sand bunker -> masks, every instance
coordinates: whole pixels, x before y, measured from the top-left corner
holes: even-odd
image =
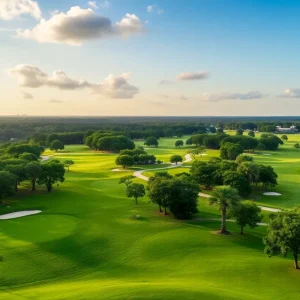
[[[267,192],[263,193],[264,195],[269,196],[281,196],[281,194],[280,193],[272,192]]]
[[[39,210],[34,210],[30,211],[23,211],[11,213],[3,215],[0,216],[0,220],[2,220],[13,219],[22,217],[26,216],[33,215],[41,213],[41,211]]]
[[[128,170],[115,169],[110,170],[113,172],[123,172]]]

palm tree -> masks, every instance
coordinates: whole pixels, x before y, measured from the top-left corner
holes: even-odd
[[[239,172],[245,175],[251,185],[252,184],[257,183],[257,181],[259,177],[259,170],[258,165],[252,162],[242,162],[238,167],[238,172]]]
[[[228,232],[226,228],[226,222],[227,210],[232,210],[236,209],[239,205],[240,198],[237,190],[233,188],[230,186],[219,186],[221,187],[216,187],[212,194],[212,197],[209,198],[209,205],[213,205],[219,207],[217,208],[221,211],[222,217],[221,234],[228,234]]]

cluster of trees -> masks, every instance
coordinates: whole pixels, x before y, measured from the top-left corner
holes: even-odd
[[[47,187],[48,192],[52,192],[53,185],[59,182],[63,182],[65,180],[64,176],[65,172],[64,165],[57,160],[52,160],[46,163],[42,163],[35,161],[27,161],[23,159],[15,158],[3,160],[0,161],[0,203],[2,204],[4,196],[10,196],[17,192],[18,192],[18,187],[22,182],[26,181],[30,181],[31,185],[31,190],[34,191],[36,190],[36,184],[43,185]]]
[[[85,138],[85,144],[91,148],[97,151],[102,151],[119,152],[122,150],[127,149],[131,150],[135,149],[135,145],[133,141],[127,137],[122,135],[112,135],[111,133],[105,132],[95,132],[88,135]]]
[[[277,185],[277,175],[272,167],[254,163],[252,156],[244,155],[239,155],[235,161],[223,160],[220,158],[212,158],[207,161],[194,161],[190,173],[195,180],[206,189],[211,189],[217,185],[227,185],[236,189],[240,196],[246,197],[251,193],[253,185],[260,185],[266,189],[270,186],[274,186]]]
[[[139,147],[133,150],[122,150],[116,159],[115,162],[117,165],[121,165],[124,169],[131,166],[136,165],[141,165],[154,164],[156,163],[156,159],[155,155],[147,154],[147,152],[142,148],[144,147]]]
[[[193,214],[197,212],[197,205],[198,195],[200,191],[200,188],[196,181],[192,179],[189,175],[185,173],[179,174],[173,177],[166,172],[159,172],[149,179],[148,189],[149,195],[150,200],[158,205],[161,213],[163,207],[166,216],[168,208],[174,216],[179,219],[186,219],[190,218]]]
[[[186,141],[186,145],[193,145],[200,146],[204,146],[209,149],[219,149],[221,144],[222,140],[228,136],[229,135],[227,135],[223,133],[219,133],[215,134],[197,134],[193,135]]]
[[[64,145],[77,144],[83,144],[84,140],[84,132],[66,132],[62,133],[53,133],[49,134],[41,133],[36,133],[31,136],[30,141],[32,143],[40,145],[44,147],[46,146],[50,146],[52,142],[57,140],[64,144]]]

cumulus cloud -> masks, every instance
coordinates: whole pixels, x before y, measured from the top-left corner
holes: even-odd
[[[62,90],[75,90],[88,88],[92,94],[97,94],[111,98],[130,99],[140,92],[138,88],[128,83],[131,74],[125,73],[119,76],[115,76],[111,74],[99,84],[91,83],[84,80],[76,80],[71,78],[63,71],[56,71],[50,76],[37,67],[23,64],[7,70],[9,74],[17,79],[20,86],[32,88],[37,88],[45,86]]]
[[[284,93],[278,96],[280,98],[300,98],[300,88],[289,88],[287,89],[283,92]]]
[[[77,6],[72,8],[66,13],[59,13],[55,14],[48,20],[42,19],[39,24],[32,29],[18,29],[17,34],[19,38],[32,39],[42,43],[62,43],[70,45],[80,45],[84,42],[90,40],[100,39],[117,36],[127,36],[144,31],[143,30],[143,25],[139,18],[133,14],[126,14],[125,17],[115,24],[113,24],[109,18],[100,15],[90,8],[84,9]]]
[[[110,98],[127,99],[132,99],[138,92],[139,94],[139,90],[138,88],[134,86],[129,84],[128,81],[130,77],[130,73],[124,73],[119,76],[115,76],[111,74],[108,77],[104,79],[102,83],[98,84],[92,84],[91,86],[93,94],[94,93],[106,96]]]
[[[223,93],[211,94],[205,93],[202,95],[202,99],[209,102],[216,102],[226,100],[249,100],[260,99],[264,97],[265,95],[262,93],[258,91],[249,91],[251,92],[243,93]]]
[[[185,72],[187,73],[182,73],[177,76],[177,80],[181,81],[194,80],[200,80],[207,79],[209,74],[207,73],[209,72]]]
[[[37,2],[32,0],[0,0],[0,19],[7,20],[11,20],[22,15],[30,15],[37,19],[41,19],[42,15],[41,11]]]
[[[164,10],[160,8],[156,5],[151,5],[147,6],[147,11],[148,13],[152,13],[163,14],[164,12]]]
[[[90,7],[96,10],[99,8],[99,7],[96,2],[97,1],[89,1],[88,4]]]
[[[21,92],[23,99],[29,100],[30,99],[34,99],[33,95],[31,93],[25,92]]]

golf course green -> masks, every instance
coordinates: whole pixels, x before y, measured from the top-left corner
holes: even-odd
[[[4,206],[0,208],[0,214],[26,210],[42,210],[40,214],[9,220],[0,220],[0,296],[0,300],[43,299],[110,299],[114,300],[195,299],[299,299],[300,272],[294,269],[291,257],[276,257],[268,258],[264,251],[262,239],[266,232],[266,227],[260,226],[252,230],[247,227],[243,236],[239,234],[239,228],[233,223],[228,224],[231,235],[225,236],[216,234],[221,222],[209,220],[221,217],[219,211],[213,207],[209,207],[206,198],[199,197],[199,211],[193,220],[179,221],[159,213],[157,205],[150,203],[147,195],[135,205],[134,199],[127,199],[125,192],[125,186],[118,183],[120,177],[133,174],[135,170],[146,169],[144,175],[150,176],[154,174],[153,166],[136,167],[125,170],[115,165],[116,154],[103,153],[91,150],[86,146],[72,145],[57,153],[46,150],[45,154],[62,161],[72,159],[75,163],[66,174],[66,181],[58,186],[54,186],[53,192],[47,193],[44,187],[38,187],[37,192],[29,192],[29,183],[21,186],[21,192],[12,198],[6,200]],[[300,203],[299,194],[300,170],[300,153],[293,147],[295,143],[300,141],[300,135],[290,135],[289,140],[275,152],[258,152],[253,155],[256,162],[272,166],[278,174],[278,186],[268,190],[282,194],[279,196],[263,196],[264,189],[256,189],[251,197],[259,205],[278,208],[290,208]],[[160,138],[158,148],[147,148],[147,152],[156,155],[163,163],[160,168],[166,166],[173,154],[185,155],[190,147],[174,148],[176,139]],[[207,150],[206,156],[195,158],[205,160],[220,154],[218,150]],[[189,172],[189,168],[180,167],[168,170],[172,175],[181,172]],[[133,181],[148,185],[145,181],[138,179]],[[268,220],[268,213],[264,212],[264,221]],[[142,145],[144,141],[137,141],[135,145]],[[191,166],[192,162],[187,162],[183,166]],[[111,169],[120,168],[119,173]],[[136,214],[140,218],[132,218]]]

